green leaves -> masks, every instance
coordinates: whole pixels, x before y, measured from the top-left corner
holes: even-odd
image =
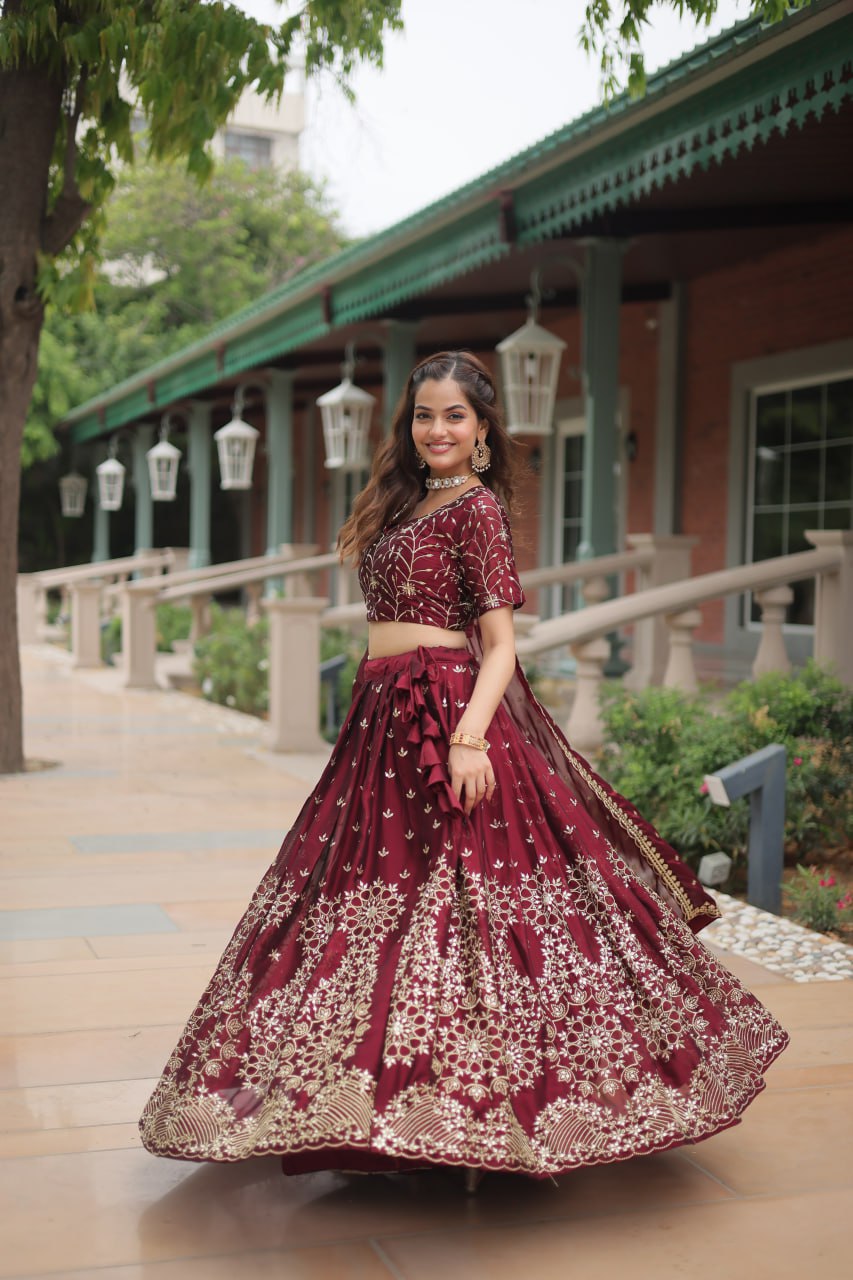
[[[818,848],[842,847],[853,832],[853,799],[848,782],[853,771],[853,694],[828,672],[812,662],[795,675],[773,674],[738,685],[725,696],[691,698],[674,690],[652,687],[635,696],[618,687],[608,688],[604,696],[603,714],[608,744],[601,756],[601,770],[690,862],[717,847],[742,858],[747,845],[748,805],[741,801],[727,809],[712,805],[702,788],[704,776],[770,743],[779,741],[788,751],[786,842],[800,857]]]
[[[646,90],[646,73],[642,46],[644,30],[649,24],[655,9],[673,8],[682,19],[688,17],[697,23],[708,25],[718,10],[718,0],[589,0],[585,7],[584,20],[578,37],[583,50],[598,58],[604,99],[611,99],[625,88],[631,97],[641,97]],[[761,18],[764,23],[774,23],[785,17],[788,12],[807,7],[812,0],[751,0],[750,15]]]

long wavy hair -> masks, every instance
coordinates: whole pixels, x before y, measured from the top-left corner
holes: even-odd
[[[494,381],[488,368],[469,351],[434,353],[414,367],[395,412],[391,434],[377,449],[368,483],[354,501],[352,512],[340,530],[337,547],[342,561],[359,563],[365,551],[385,527],[405,517],[426,493],[426,471],[419,468],[412,430],[417,389],[424,381],[454,379],[467,398],[478,419],[488,423],[487,442],[491,451],[491,467],[479,477],[511,510],[519,466],[517,455],[519,447],[506,430],[498,407]]]

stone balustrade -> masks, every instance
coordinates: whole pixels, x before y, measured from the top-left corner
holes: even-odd
[[[816,660],[833,665],[842,681],[853,686],[853,647],[848,639],[853,629],[853,533],[846,531],[818,531],[805,534],[815,549],[640,590],[631,595],[605,601],[561,617],[537,623],[516,645],[521,659],[569,644],[578,664],[576,694],[566,731],[571,743],[581,751],[591,751],[602,745],[602,727],[598,710],[598,697],[609,649],[602,639],[613,630],[633,625],[637,637],[639,624],[661,618],[666,630],[665,663],[661,683],[691,693],[698,689],[692,650],[692,635],[701,622],[700,604],[750,590],[756,594],[765,627],[753,666],[753,676],[790,667],[783,636],[784,613],[791,599],[790,583],[814,577],[817,584],[814,653]]]
[[[163,548],[102,562],[82,564],[28,574],[19,574],[17,580],[17,603],[19,644],[36,643],[49,638],[48,615],[48,592],[61,591],[61,610],[63,615],[71,614],[71,640],[75,666],[100,666],[100,627],[104,609],[109,600],[110,586],[117,590],[135,573],[142,580],[159,575],[181,565],[186,553],[185,549]]]

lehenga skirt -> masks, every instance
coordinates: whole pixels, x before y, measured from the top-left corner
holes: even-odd
[[[780,1024],[695,936],[719,912],[694,875],[646,822],[573,751],[518,672],[488,731],[497,790],[467,817],[448,783],[447,738],[471,696],[478,660],[469,650],[423,648],[396,657],[361,661],[351,707],[325,771],[263,878],[165,1068],[140,1122],[143,1142],[152,1153],[188,1160],[231,1161],[278,1152],[287,1173],[322,1168],[385,1170],[454,1165],[518,1172],[537,1177],[695,1142],[734,1124],[764,1084],[762,1074],[789,1041]]]

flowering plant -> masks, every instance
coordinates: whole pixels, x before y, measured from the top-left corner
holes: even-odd
[[[807,927],[826,933],[853,919],[853,894],[849,891],[840,896],[835,876],[816,867],[797,864],[796,871],[797,878],[787,883],[786,889],[796,908],[796,918]]]

